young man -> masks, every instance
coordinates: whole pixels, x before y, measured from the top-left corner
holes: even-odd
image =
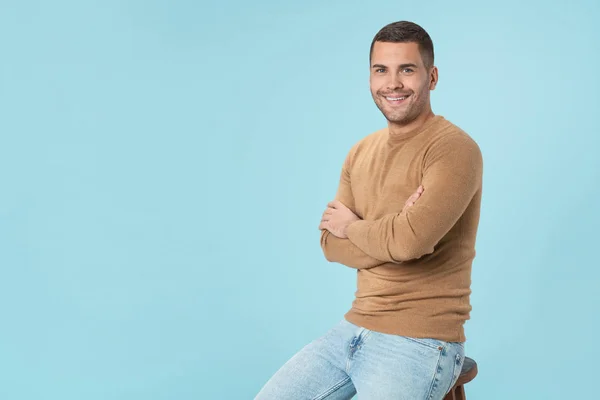
[[[322,249],[327,260],[340,263],[357,270],[357,292],[351,309],[339,323],[323,336],[306,346],[286,363],[265,385],[255,399],[350,399],[356,392],[361,400],[442,399],[457,380],[464,360],[464,322],[469,318],[471,267],[475,254],[475,241],[479,221],[483,167],[480,149],[469,135],[431,110],[430,94],[438,82],[438,71],[434,64],[433,44],[427,32],[413,22],[401,21],[385,26],[375,37],[371,45],[370,66],[370,88],[374,101],[388,121],[388,127],[368,135],[353,146],[345,159],[335,200],[329,203],[320,223]]]

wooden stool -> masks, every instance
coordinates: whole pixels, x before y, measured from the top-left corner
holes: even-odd
[[[458,379],[456,383],[445,397],[444,400],[466,400],[466,396],[465,392],[464,385],[474,379],[478,371],[476,362],[472,358],[465,357],[462,369]]]

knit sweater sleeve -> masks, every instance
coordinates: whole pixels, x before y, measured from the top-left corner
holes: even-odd
[[[436,141],[425,155],[422,182],[425,191],[412,207],[401,213],[388,214],[376,220],[364,220],[356,221],[349,225],[346,231],[349,240],[361,250],[372,257],[389,262],[401,262],[419,258],[434,251],[436,245],[457,222],[482,184],[483,161],[479,147],[470,137],[462,135],[452,135]]]
[[[368,269],[383,264],[384,262],[367,254],[348,239],[342,239],[337,237],[332,234],[328,230],[324,229],[321,233],[320,241],[322,250],[326,259],[330,262],[336,262],[352,268],[361,269]],[[348,154],[344,162],[335,199],[338,200],[355,213],[355,203],[350,184],[350,168],[352,156],[355,146]]]

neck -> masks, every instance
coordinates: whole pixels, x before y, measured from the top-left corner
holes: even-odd
[[[410,122],[406,124],[400,124],[388,121],[388,128],[390,135],[400,137],[415,131],[425,124],[429,119],[434,117],[435,115],[430,108],[428,110],[420,114],[417,118]]]

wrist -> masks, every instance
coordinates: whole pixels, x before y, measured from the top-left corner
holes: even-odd
[[[344,235],[347,236],[347,233],[351,226],[355,223],[361,220],[359,218],[358,220],[354,220],[349,223],[344,227],[343,232]]]

